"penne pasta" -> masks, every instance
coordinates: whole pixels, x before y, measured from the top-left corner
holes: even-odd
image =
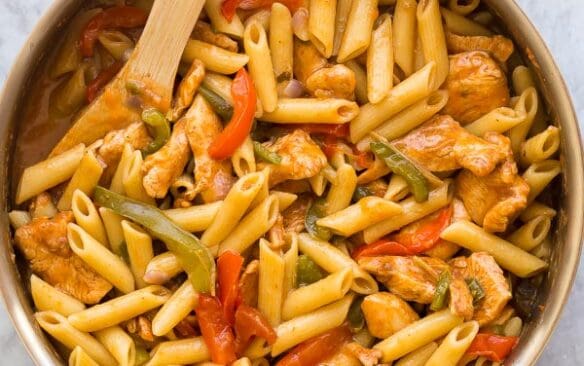
[[[469,14],[476,10],[480,4],[480,0],[461,1],[459,0],[448,0],[448,6],[450,10],[456,13],[464,16]]]
[[[142,288],[147,286],[147,284],[143,278],[148,264],[154,258],[152,243],[152,238],[141,228],[137,225],[125,220],[121,224],[123,232],[131,270],[134,276],[135,283],[137,288]]]
[[[351,9],[352,4],[352,0],[336,0],[336,13],[334,29],[333,48],[332,52],[332,56],[337,56],[341,45],[342,39],[344,35],[347,25],[348,19]]]
[[[560,138],[559,129],[554,126],[549,126],[547,129],[525,141],[522,147],[520,160],[523,165],[528,165],[542,161],[550,158],[559,150],[560,142]]]
[[[246,27],[253,22],[257,22],[258,23],[264,28],[266,32],[270,32],[270,27],[271,9],[267,8],[268,9],[261,9],[257,11],[247,18],[244,23],[244,28]],[[245,35],[245,30],[244,33]]]
[[[556,216],[557,212],[556,210],[548,206],[538,202],[533,202],[519,215],[520,221],[527,222],[539,216],[544,216],[548,217],[552,219]]]
[[[61,211],[70,210],[73,194],[76,190],[80,190],[87,195],[91,196],[100,179],[104,168],[92,151],[86,151],[71,179],[61,197],[56,207]]]
[[[406,77],[412,74],[415,70],[414,57],[417,38],[417,22],[416,18],[417,0],[397,0],[393,17],[393,41],[394,57],[396,65],[401,69]]]
[[[65,294],[33,274],[32,274],[30,278],[31,295],[35,306],[38,311],[53,311],[65,316],[84,310],[85,306],[82,302],[69,295]]]
[[[129,143],[125,143],[122,152],[118,165],[115,171],[110,184],[110,190],[116,193],[125,194],[123,183],[124,174],[127,170],[131,160],[133,156],[133,149]]]
[[[428,366],[456,366],[472,343],[479,330],[479,323],[476,321],[470,321],[457,326],[451,330],[441,343],[437,350],[432,355],[425,365]]]
[[[144,173],[142,168],[143,164],[142,152],[137,150],[132,153],[122,177],[122,183],[125,194],[131,198],[148,204],[155,205],[155,199],[147,194],[143,184]]]
[[[215,202],[201,205],[197,205],[186,208],[169,209],[163,211],[165,215],[169,217],[172,221],[184,230],[191,232],[200,232],[206,230],[212,223],[223,203],[222,201]]]
[[[538,95],[536,89],[532,87],[530,87],[523,92],[515,104],[514,109],[525,112],[526,116],[524,121],[511,129],[509,132],[509,137],[511,141],[511,146],[515,156],[521,156],[521,147],[525,140],[532,126],[539,107]]]
[[[117,60],[122,60],[127,55],[127,51],[133,51],[135,45],[133,41],[123,33],[119,31],[115,30],[104,30],[99,33],[98,39],[101,45]]]
[[[491,31],[482,25],[467,18],[452,11],[445,8],[440,8],[441,13],[447,28],[450,32],[461,35],[472,36],[488,36],[493,35]]]
[[[403,200],[410,192],[407,182],[403,177],[396,174],[393,174],[390,179],[387,190],[384,196],[384,199],[396,202]]]
[[[249,136],[248,136],[242,145],[239,146],[234,153],[231,158],[233,169],[236,174],[240,178],[249,173],[252,173],[256,171],[256,162],[254,153],[253,142]]]
[[[103,207],[99,207],[99,213],[101,218],[105,229],[110,247],[113,253],[120,254],[122,244],[125,240],[121,223],[123,222],[123,217],[117,214],[113,210]]]
[[[386,97],[393,85],[394,63],[392,39],[392,28],[391,17],[387,14],[383,14],[377,20],[371,36],[371,45],[367,51],[367,77],[368,99],[371,103],[376,104]]]
[[[100,343],[103,344],[116,360],[119,366],[130,366],[134,365],[136,357],[136,349],[134,341],[120,326],[113,326],[93,333]]]
[[[350,60],[345,63],[345,67],[346,66],[354,72],[356,81],[355,92],[356,100],[361,104],[366,104],[370,101],[368,100],[367,79],[367,75],[364,69],[354,60]]]
[[[68,361],[69,366],[99,366],[99,364],[95,361],[78,345],[71,353],[69,357],[69,363]]]
[[[278,2],[272,4],[270,22],[269,42],[274,70],[274,73],[278,82],[291,79],[293,72],[293,41],[292,16],[287,7]]]
[[[285,263],[283,257],[271,248],[266,240],[260,238],[259,249],[259,270],[258,293],[258,308],[266,318],[273,328],[280,324],[282,317],[282,306],[284,291]]]
[[[276,80],[273,71],[274,68],[272,62],[271,53],[269,48],[265,29],[257,22],[252,22],[245,27],[243,40],[246,53],[249,57],[248,69],[254,82],[257,94],[262,104],[262,107],[265,113],[273,112],[276,108],[278,103],[278,98],[276,84]]]
[[[104,225],[98,212],[93,202],[86,194],[79,190],[76,190],[73,195],[72,200],[72,206],[71,208],[77,224],[93,238],[103,245],[108,247],[108,240]]]
[[[66,80],[61,83],[59,87],[55,89],[51,95],[50,102],[50,110],[58,116],[66,116],[75,113],[81,108],[86,100],[87,90],[87,85],[85,79],[87,65],[80,65],[72,75]]]
[[[342,63],[358,56],[365,52],[369,46],[371,39],[371,34],[374,22],[378,12],[377,7],[377,0],[361,0],[359,1],[352,1],[351,7],[345,30],[342,39],[337,58],[338,62]]]
[[[544,160],[530,165],[527,170],[523,173],[522,177],[528,184],[530,188],[529,194],[527,198],[528,202],[529,203],[533,202],[550,183],[555,177],[561,173],[561,166],[559,161],[555,160]]]
[[[473,122],[464,127],[471,133],[478,136],[482,136],[487,132],[494,132],[503,133],[508,131],[522,123],[526,120],[527,116],[525,111],[523,110],[512,109],[507,107],[501,107],[495,109]]]
[[[291,124],[306,123],[310,123],[315,120],[325,124],[342,124],[351,121],[359,112],[359,108],[356,103],[342,99],[291,98],[279,98],[275,111],[269,113],[265,112],[259,119],[266,122]]]
[[[228,75],[232,74],[236,72],[247,64],[249,60],[249,55],[231,52],[211,44],[197,40],[190,39],[187,44],[182,57],[182,62],[190,64],[196,59],[198,59],[204,63],[206,70]]]
[[[163,336],[168,333],[195,308],[198,302],[198,295],[191,284],[187,279],[171,296],[163,305],[152,320],[152,333],[156,336]]]
[[[418,31],[424,56],[426,62],[434,62],[436,66],[434,84],[434,88],[438,88],[445,81],[449,71],[449,60],[446,42],[438,0],[420,0],[418,6],[416,15],[417,17]]]
[[[517,276],[523,278],[531,277],[547,268],[547,263],[528,253],[507,241],[485,231],[480,227],[468,221],[462,220],[452,224],[443,231],[440,236],[443,239],[457,244],[474,252],[484,251],[493,256],[499,265]]]
[[[357,184],[357,177],[355,171],[352,166],[343,162],[343,163],[336,171],[337,175],[336,184],[332,184],[326,198],[326,212],[328,216],[348,207],[350,203]]]
[[[514,244],[525,251],[530,251],[542,243],[548,235],[551,228],[551,217],[543,215],[535,217],[509,235],[506,240]]]
[[[308,28],[310,40],[322,55],[327,58],[331,57],[333,50],[335,31],[337,0],[312,0],[309,4],[309,15]]]
[[[419,348],[413,351],[400,359],[395,365],[398,366],[423,366],[430,358],[434,352],[438,348],[438,344],[435,342],[431,342],[426,345]]]
[[[232,21],[228,21],[223,14],[221,8],[223,1],[221,0],[206,0],[204,4],[204,8],[207,15],[208,16],[214,30],[219,33],[223,33],[234,37],[240,39],[243,37],[244,27],[237,13],[233,16]]]
[[[204,84],[210,88],[224,99],[231,104],[233,104],[233,100],[231,94],[231,90],[232,80],[228,77],[224,75],[214,73],[206,72],[204,82]],[[263,111],[262,107],[261,102],[257,97],[255,117],[258,118],[263,115]]]
[[[288,294],[294,287],[296,283],[296,268],[298,256],[298,238],[296,233],[291,233],[286,235],[286,240],[290,247],[283,253],[284,267],[283,294],[283,300],[285,300]]]
[[[144,281],[149,284],[162,285],[183,271],[181,264],[177,256],[173,253],[169,251],[155,256],[147,265],[144,276]]]
[[[209,361],[211,356],[207,347],[202,337],[196,337],[173,341],[162,342],[152,350],[150,359],[146,365],[149,366],[157,366],[190,364],[200,362]]]

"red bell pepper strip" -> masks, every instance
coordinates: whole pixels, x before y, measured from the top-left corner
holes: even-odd
[[[231,87],[231,94],[233,99],[234,109],[233,116],[228,124],[217,138],[212,143],[207,150],[213,159],[222,160],[231,156],[234,152],[244,141],[249,134],[252,126],[256,107],[256,92],[253,81],[245,69],[241,68],[237,73]]]
[[[277,337],[276,333],[262,313],[255,309],[242,303],[237,309],[235,316],[235,325],[234,325],[236,336],[236,353],[241,355],[249,345],[254,336],[266,340],[269,345],[271,345],[275,342]]]
[[[301,0],[234,0],[224,0],[221,6],[221,11],[223,16],[230,22],[231,22],[236,12],[237,8],[240,8],[246,10],[252,10],[254,9],[271,7],[274,2],[278,2],[288,7],[291,13],[294,13],[301,5]]]
[[[297,346],[279,361],[275,366],[298,366],[315,365],[331,356],[337,352],[343,344],[351,339],[351,333],[348,325],[342,325],[310,339]]]
[[[97,96],[100,90],[108,84],[116,75],[120,71],[124,64],[120,61],[116,61],[108,67],[104,69],[97,75],[95,79],[91,81],[87,87],[86,96],[88,103],[91,103]]]
[[[440,235],[443,230],[450,225],[453,210],[451,205],[448,206],[405,227],[398,233],[392,236],[392,240],[399,242],[405,246],[414,254],[419,254],[431,249],[440,242]]]
[[[136,7],[128,6],[116,6],[107,9],[95,15],[86,25],[81,35],[81,52],[84,57],[89,57],[93,56],[95,42],[96,42],[100,32],[105,29],[111,29],[122,28],[127,29],[140,27],[145,25],[148,15],[144,10]]]
[[[201,333],[211,355],[212,362],[220,364],[228,365],[236,360],[235,347],[235,340],[232,328],[226,320],[219,300],[215,297],[204,294],[200,294],[198,304],[195,310]]]
[[[362,245],[356,248],[352,253],[352,257],[357,260],[363,257],[381,256],[385,255],[394,256],[408,256],[412,254],[408,248],[402,244],[398,242],[386,239],[382,239],[378,241],[370,244]]]
[[[236,306],[238,298],[238,292],[239,279],[244,260],[242,256],[233,251],[227,251],[220,255],[217,261],[218,281],[218,296],[223,308],[225,317],[230,324],[234,324]]]
[[[479,333],[475,338],[468,349],[467,354],[475,356],[482,356],[494,362],[500,362],[504,360],[517,344],[519,339],[518,337],[508,336],[502,336],[486,333]]]

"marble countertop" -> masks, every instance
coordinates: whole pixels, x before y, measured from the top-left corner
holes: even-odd
[[[584,44],[584,0],[543,1],[539,0],[517,0],[542,34],[553,54],[571,91],[572,96],[580,121],[584,124],[584,75],[582,71]],[[557,328],[538,365],[545,366],[554,364],[559,365],[584,365],[584,351],[581,347],[584,336],[584,318],[579,312],[584,304],[584,271],[581,266],[573,291]],[[50,5],[50,0],[0,0],[0,84],[4,82],[7,73],[16,55],[24,43],[28,34],[42,13]],[[33,365],[14,330],[2,303],[0,307],[0,353],[2,357],[0,364],[14,366]]]

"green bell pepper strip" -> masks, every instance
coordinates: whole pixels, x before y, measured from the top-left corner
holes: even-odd
[[[361,305],[365,297],[357,297],[353,302],[350,307],[347,316],[351,330],[354,332],[361,330],[364,326],[365,322],[363,313],[361,309]]]
[[[396,174],[403,177],[407,181],[408,185],[414,196],[416,202],[423,202],[428,200],[429,192],[428,182],[420,170],[404,156],[390,145],[379,141],[375,141],[370,143],[371,151],[385,162],[390,169]]]
[[[147,108],[142,113],[142,120],[149,126],[153,129],[154,133],[154,140],[147,146],[142,150],[143,155],[148,155],[153,153],[157,151],[164,146],[170,137],[171,134],[170,125],[165,116],[161,112],[156,109],[152,108]]]
[[[311,284],[318,281],[324,277],[323,272],[315,262],[306,255],[300,255],[297,260],[296,268],[297,276],[296,281],[298,286],[302,286]]]
[[[485,297],[485,293],[482,287],[476,278],[466,278],[465,281],[468,287],[473,298],[473,304],[477,305],[476,304]]]
[[[273,164],[278,165],[280,164],[282,160],[281,156],[276,153],[271,151],[264,146],[260,143],[256,141],[253,142],[254,151],[255,155],[261,159],[267,162]]]
[[[141,225],[152,233],[156,237],[164,242],[170,251],[178,257],[190,280],[195,290],[202,293],[213,293],[215,288],[216,268],[214,258],[207,248],[193,235],[180,228],[175,224],[161,211],[157,208],[118,194],[99,186],[95,188],[94,198],[96,203],[102,207],[106,207],[121,215]]]
[[[328,229],[317,225],[316,221],[321,218],[326,216],[326,212],[325,199],[320,198],[314,201],[308,210],[305,219],[305,226],[309,234],[310,234],[314,237],[324,240],[329,240],[333,234]]]
[[[364,186],[357,186],[353,194],[352,199],[353,202],[357,202],[364,198],[368,196],[373,196],[373,192],[368,187]]]
[[[230,121],[234,112],[233,107],[224,99],[210,88],[203,83],[199,86],[198,91],[211,106],[215,113],[220,116],[223,121]]]
[[[434,295],[433,300],[429,308],[434,311],[438,311],[442,309],[445,305],[447,298],[449,287],[451,280],[450,272],[447,269],[440,274],[436,287]]]

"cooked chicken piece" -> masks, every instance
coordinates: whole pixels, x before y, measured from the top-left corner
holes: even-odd
[[[55,216],[58,212],[58,211],[53,202],[52,197],[48,192],[44,192],[37,195],[32,201],[29,208],[30,213],[32,218],[46,217],[51,218]]]
[[[74,220],[72,211],[58,213],[52,220],[45,217],[32,219],[32,222],[17,229],[15,233],[15,242],[29,263],[32,271],[44,280],[61,291],[74,297],[87,304],[96,304],[112,289],[112,285],[86,265],[84,261],[72,252],[68,244],[67,233],[67,224]]]
[[[140,122],[134,122],[124,129],[113,131],[107,134],[104,138],[102,144],[97,151],[98,158],[106,164],[106,168],[103,173],[101,179],[101,184],[109,185],[117,167],[122,154],[125,143],[129,143],[133,149],[138,150],[145,148],[152,140],[144,123]]]
[[[466,320],[471,320],[473,316],[474,309],[473,304],[473,298],[471,293],[464,279],[457,277],[452,277],[449,287],[449,307],[452,313],[462,317]]]
[[[491,255],[483,252],[474,253],[468,257],[458,257],[451,261],[453,269],[453,276],[464,279],[476,279],[481,286],[485,295],[483,299],[475,306],[473,319],[477,320],[481,326],[486,324],[496,319],[502,311],[507,303],[512,297],[508,282],[506,280],[502,270]]]
[[[269,229],[268,234],[268,242],[271,249],[275,251],[282,249],[286,242],[285,239],[285,233],[283,215],[279,214],[273,226]]]
[[[346,66],[339,64],[329,67],[323,68],[311,74],[306,81],[306,90],[312,95],[318,98],[339,98],[351,100],[354,99],[354,92],[356,84],[356,80],[354,72]]]
[[[205,68],[203,62],[197,59],[195,59],[186,74],[181,81],[176,92],[172,103],[172,107],[167,114],[167,118],[171,121],[178,121],[185,111],[192,103],[194,96],[205,76]]]
[[[314,365],[316,366],[362,366],[361,361],[348,349],[343,345],[336,353],[324,360]]]
[[[313,43],[309,41],[305,42],[295,38],[294,43],[294,58],[296,62],[294,62],[294,77],[303,84],[306,85],[308,78],[317,71],[327,66],[328,62],[326,58],[324,58],[313,44]]]
[[[196,324],[196,317],[192,315],[192,318],[195,318],[193,322],[192,322],[187,319],[191,316],[188,316],[188,317],[180,321],[173,329],[177,336],[181,338],[192,338],[198,335],[198,334],[194,326],[194,324]]]
[[[283,220],[283,225],[286,232],[294,232],[299,233],[304,230],[305,226],[305,218],[308,210],[313,201],[311,195],[303,194],[298,197],[287,209],[282,212]]]
[[[498,145],[485,140],[470,133],[461,127],[459,123],[449,116],[438,115],[418,128],[393,143],[395,147],[422,166],[433,172],[446,172],[462,168],[468,169],[478,176],[485,176],[492,172],[498,164],[506,159],[505,152],[501,151]]]
[[[488,53],[500,63],[505,63],[514,51],[514,47],[513,42],[509,39],[500,35],[490,36],[468,36],[458,35],[449,32],[446,36],[448,50],[453,54],[471,51],[483,51]]]
[[[196,191],[201,193],[201,197],[205,203],[213,202],[224,198],[227,194],[236,179],[232,176],[231,165],[229,161],[218,161],[211,158],[208,152],[209,147],[216,137],[220,134],[222,126],[218,117],[201,95],[197,95],[190,109],[184,118],[186,119],[186,131],[191,149],[195,158],[195,165],[194,174],[196,185]]]
[[[378,179],[364,185],[374,196],[383,198],[385,194],[387,191],[388,184],[382,179]]]
[[[193,38],[219,47],[232,52],[238,52],[238,46],[237,42],[226,35],[219,33],[214,32],[212,28],[209,23],[201,21],[197,21],[192,36]]]
[[[394,294],[386,292],[379,292],[365,297],[361,305],[361,308],[366,321],[368,330],[374,337],[383,339],[388,337],[419,319],[418,314],[411,308],[409,304]]]
[[[180,177],[188,162],[190,155],[190,148],[185,129],[186,121],[183,119],[176,123],[172,131],[170,138],[164,146],[154,153],[146,157],[143,164],[142,169],[144,176],[143,181],[143,185],[148,195],[155,198],[164,198],[167,194],[170,187],[178,177]]]
[[[471,51],[450,56],[450,70],[445,85],[449,95],[448,101],[442,112],[448,114],[464,125],[474,121],[497,107],[507,106],[509,102],[509,91],[505,74],[497,62],[490,57],[486,52],[478,51]]]
[[[256,307],[257,305],[258,292],[259,270],[259,260],[252,260],[246,267],[240,278],[239,283],[239,292],[242,296],[242,303],[252,307]]]
[[[443,261],[439,259],[426,257],[380,256],[378,257],[366,257],[359,259],[358,263],[365,270],[375,275],[378,280],[386,285],[387,288],[394,294],[407,301],[412,301],[424,304],[428,304],[432,302],[438,275],[449,266]]]
[[[327,165],[327,158],[318,145],[311,139],[309,134],[300,129],[296,129],[291,133],[277,139],[273,142],[267,142],[263,145],[271,151],[276,153],[282,158],[281,163],[277,165],[261,162],[257,164],[257,170],[260,171],[269,165],[271,166],[269,182],[271,187],[279,183],[288,180],[299,180],[312,177],[319,173]]]
[[[447,241],[441,239],[436,246],[429,250],[424,253],[426,255],[444,260],[450,259],[460,248],[457,244]],[[465,207],[463,202],[457,198],[452,199],[452,215],[451,224],[458,221],[465,220],[470,221],[471,219],[469,214]]]
[[[479,177],[468,171],[461,171],[456,180],[456,194],[461,198],[473,221],[489,232],[504,232],[514,217],[527,206],[527,197],[529,193],[529,186],[525,180],[517,174],[517,168],[514,162],[509,140],[504,136],[497,134],[487,133],[484,138],[494,141],[499,141],[500,150],[506,152],[506,161],[488,176]]]
[[[357,357],[363,366],[373,366],[378,365],[382,356],[381,350],[365,348],[356,342],[352,342],[345,345],[344,349],[349,352],[356,357]]]
[[[154,342],[154,336],[152,330],[151,319],[149,319],[147,315],[141,315],[127,321],[124,325],[126,330],[129,334],[134,335],[140,338],[144,341],[149,342]]]

